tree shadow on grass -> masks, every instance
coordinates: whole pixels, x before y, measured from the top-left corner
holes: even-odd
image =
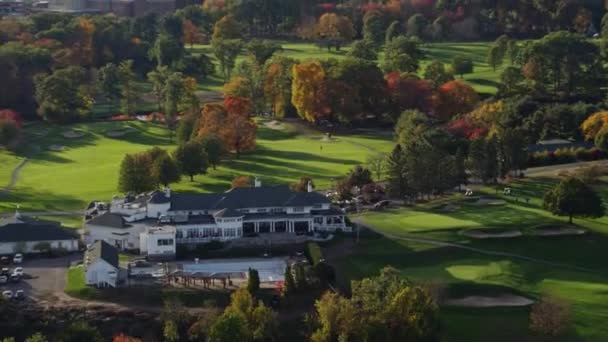
[[[15,211],[18,205],[22,212],[35,211],[49,211],[78,210],[83,209],[86,204],[84,201],[68,195],[54,193],[19,186],[15,188],[4,197],[0,199],[0,213],[10,213]]]

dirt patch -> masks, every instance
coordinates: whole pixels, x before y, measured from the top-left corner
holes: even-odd
[[[512,238],[520,237],[524,234],[519,230],[514,229],[512,230],[503,230],[487,228],[482,228],[478,229],[472,229],[466,230],[461,232],[461,234],[467,237],[475,239],[489,239]]]
[[[587,231],[583,229],[579,228],[571,227],[540,227],[534,229],[531,234],[535,236],[542,236],[546,237],[553,236],[577,236],[584,235]]]
[[[469,296],[462,298],[445,300],[443,304],[447,306],[468,307],[484,308],[495,307],[522,307],[531,305],[535,302],[533,300],[522,296],[510,294],[502,294],[504,295],[492,296]]]
[[[61,145],[50,145],[48,148],[49,150],[57,152],[65,151],[66,149],[66,147]]]
[[[285,125],[283,123],[276,120],[272,120],[263,123],[264,126],[270,129],[277,130],[283,130],[285,129]]]
[[[63,137],[68,138],[70,139],[83,137],[85,134],[85,132],[81,131],[74,130],[70,130],[68,131],[64,131],[62,134]]]

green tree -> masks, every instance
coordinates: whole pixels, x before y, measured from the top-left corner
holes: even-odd
[[[276,318],[274,313],[271,308],[265,306],[262,301],[259,301],[258,304],[252,312],[251,323],[253,327],[253,341],[272,341],[276,340],[275,336],[277,331]]]
[[[212,50],[219,64],[221,73],[225,82],[230,79],[232,71],[234,68],[236,63],[236,59],[241,51],[242,45],[241,40],[237,39],[223,39],[219,40],[212,40]]]
[[[427,19],[421,14],[415,14],[409,18],[407,22],[407,35],[422,38],[425,32],[426,27],[428,23]]]
[[[283,296],[288,297],[292,296],[295,292],[296,290],[296,286],[292,271],[292,269],[290,265],[288,265],[285,270],[284,276],[283,295]]]
[[[260,280],[258,271],[255,269],[249,268],[248,272],[247,285],[247,289],[252,296],[256,295],[260,288]]]
[[[400,35],[403,33],[401,29],[401,23],[395,19],[388,27],[386,31],[385,38],[385,44],[389,44],[391,40]]]
[[[233,312],[227,312],[220,316],[212,326],[210,330],[207,342],[223,342],[246,341],[251,341],[251,334],[248,328],[246,319],[240,314]]]
[[[0,119],[0,145],[5,145],[7,146],[11,144],[16,141],[16,140],[19,135],[20,130],[16,122],[12,120],[8,120]]]
[[[608,152],[608,126],[604,126],[604,127],[600,129],[596,136],[594,141],[597,148],[604,152]]]
[[[408,194],[408,171],[404,153],[400,145],[398,143],[387,158],[386,163],[386,170],[388,181],[388,192],[392,197],[403,198]]]
[[[569,217],[569,223],[572,224],[574,217],[585,218],[589,217],[594,218],[603,216],[605,209],[601,199],[598,194],[582,181],[576,178],[571,178],[563,180],[544,194],[543,207],[555,215]]]
[[[217,166],[221,161],[222,157],[226,154],[225,148],[221,140],[215,135],[211,134],[203,137],[201,141],[203,148],[207,155],[209,164],[213,167],[214,171]]]
[[[167,187],[169,184],[179,182],[181,178],[181,174],[178,165],[174,159],[169,156],[166,154],[154,160],[151,171],[154,179],[165,187]]]
[[[519,54],[520,51],[519,46],[516,40],[509,40],[507,43],[506,55],[508,56],[511,65],[514,65],[517,61]]]
[[[366,13],[363,18],[363,39],[373,42],[377,46],[381,46],[383,43],[385,38],[386,20],[385,14],[383,12],[375,10],[371,10]]]
[[[503,55],[500,47],[496,45],[494,45],[489,49],[487,58],[487,62],[489,66],[493,68],[494,71],[502,64],[504,55]]]
[[[520,68],[509,66],[502,71],[500,78],[500,82],[498,86],[498,95],[505,97],[512,96],[520,94],[525,90],[524,81],[524,77],[522,73]]]
[[[453,73],[459,75],[462,79],[464,74],[468,74],[473,72],[474,65],[472,60],[468,57],[462,56],[455,56],[453,59],[451,64]]]
[[[110,111],[110,107],[112,103],[120,97],[121,92],[120,85],[120,81],[118,67],[112,63],[108,63],[99,69],[98,80],[98,86],[100,91],[104,96],[108,104],[108,112]]]
[[[92,99],[88,94],[84,86],[86,82],[86,73],[84,69],[80,67],[66,67],[68,68],[54,70],[50,75],[39,74],[34,78],[35,88],[35,95],[38,106],[38,114],[48,121],[59,123],[69,123],[86,117],[90,112],[92,105]]]
[[[187,142],[196,134],[195,129],[197,125],[198,119],[198,113],[190,113],[182,116],[178,123],[176,131],[176,140],[179,145],[183,144]]]
[[[157,67],[163,65],[172,66],[176,63],[179,62],[184,55],[184,45],[182,44],[180,39],[176,39],[170,35],[166,33],[160,33],[157,37],[151,50],[150,51],[150,59],[156,61]]]
[[[164,322],[163,333],[164,341],[169,342],[177,342],[180,340],[178,330],[176,323],[172,320],[168,320]]]
[[[152,162],[150,155],[143,153],[139,153],[137,154],[126,154],[121,163],[119,174],[118,190],[124,193],[135,193],[137,194],[156,189],[158,183],[150,171],[150,169]]]
[[[373,42],[364,38],[363,40],[358,40],[354,41],[351,45],[351,49],[348,53],[349,56],[360,59],[373,61],[377,60],[378,56],[376,49],[377,49]]]
[[[71,324],[55,337],[57,342],[103,342],[103,338],[98,330],[87,323],[83,321],[79,321]]]
[[[121,90],[121,108],[123,112],[127,115],[131,116],[135,114],[135,108],[137,100],[138,95],[135,83],[136,79],[136,76],[133,70],[133,60],[125,60],[120,63],[118,67],[120,80]]]
[[[376,176],[376,181],[381,182],[386,170],[386,165],[387,155],[383,153],[378,153],[369,156],[366,161],[367,168]]]
[[[169,74],[165,84],[163,92],[165,95],[165,121],[170,131],[170,141],[173,140],[178,111],[179,111],[178,106],[182,99],[184,92],[184,80],[182,74],[178,72],[174,72]]]
[[[47,342],[48,340],[44,335],[38,332],[31,336],[27,338],[26,338],[24,342]]]
[[[268,40],[262,40],[254,39],[245,45],[245,50],[250,57],[255,61],[258,66],[263,66],[273,55],[275,53],[282,50],[281,45],[275,42]]]
[[[468,176],[466,170],[466,155],[461,147],[459,147],[456,152],[455,157],[455,175],[457,183],[459,187],[463,184],[468,184]]]
[[[188,175],[193,182],[195,174],[204,174],[207,172],[208,162],[208,157],[201,144],[194,141],[190,141],[178,147],[174,153],[174,157],[178,164],[183,174]]]
[[[420,48],[420,40],[415,37],[398,36],[390,41],[385,47],[384,51],[385,53],[381,67],[386,72],[394,71],[407,72],[416,72],[419,67],[419,61],[424,57],[424,53]]]
[[[169,76],[169,71],[167,66],[157,66],[156,69],[151,71],[147,73],[147,77],[148,81],[152,84],[152,89],[155,95],[157,102],[157,107],[159,112],[165,113],[164,107],[165,89],[165,85]]]
[[[433,89],[438,89],[442,85],[450,81],[454,80],[453,76],[450,72],[446,70],[444,63],[438,60],[434,60],[426,66],[424,72],[424,79],[428,80],[432,83]]]
[[[234,15],[229,14],[223,17],[214,24],[212,38],[212,43],[215,41],[224,40],[241,39],[243,32],[243,27],[239,21],[237,21]]]
[[[308,285],[308,284],[303,264],[297,263],[295,264],[294,264],[293,268],[295,272],[295,284],[298,291],[299,292],[303,292],[307,289]]]

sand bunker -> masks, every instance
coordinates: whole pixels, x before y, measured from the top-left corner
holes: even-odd
[[[533,229],[532,235],[537,236],[575,236],[584,235],[587,231],[583,229],[571,227],[541,227]]]
[[[513,238],[520,237],[523,235],[521,231],[516,229],[510,230],[488,229],[482,228],[480,229],[472,229],[461,232],[461,234],[470,238],[477,239],[492,239],[509,238]]]
[[[525,297],[511,294],[502,294],[504,295],[492,296],[469,296],[457,299],[447,299],[444,303],[444,305],[450,306],[483,308],[492,307],[520,307],[532,305],[534,302],[533,300]]]
[[[264,126],[270,129],[277,130],[283,130],[284,128],[284,124],[276,120],[272,120],[270,121],[264,122]]]
[[[85,135],[85,132],[72,130],[70,130],[62,133],[62,136],[66,138],[79,138]]]
[[[48,148],[49,150],[58,152],[65,151],[66,149],[66,147],[61,145],[50,145]]]
[[[487,206],[502,205],[506,204],[506,201],[498,199],[481,198],[472,204],[482,206]]]

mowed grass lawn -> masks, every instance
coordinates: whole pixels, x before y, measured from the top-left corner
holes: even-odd
[[[492,188],[483,189],[487,195],[496,196],[508,202],[502,206],[474,206],[458,196],[413,208],[366,213],[360,218],[364,223],[379,231],[390,234],[394,239],[384,237],[363,239],[354,252],[338,261],[339,278],[345,287],[349,280],[369,276],[385,265],[397,267],[405,277],[420,281],[464,286],[503,286],[534,298],[547,295],[563,298],[572,306],[574,325],[563,341],[598,341],[608,339],[608,327],[603,323],[608,317],[608,265],[604,262],[608,257],[608,222],[606,218],[594,219],[575,219],[575,223],[589,230],[585,236],[544,238],[528,236],[506,240],[476,241],[458,234],[464,229],[481,227],[492,228],[517,228],[527,232],[537,225],[565,224],[566,219],[553,216],[541,208],[543,192],[557,181],[550,178],[530,178],[511,185],[515,196],[496,195]],[[449,340],[483,341],[493,339],[500,341],[525,340],[538,340],[528,330],[528,309],[465,309],[443,308],[442,316]],[[507,257],[486,255],[458,249],[402,240],[398,237],[414,237],[461,243],[467,246],[536,258],[563,265],[559,267]],[[454,212],[444,212],[439,209],[447,204],[459,205],[461,209]],[[608,185],[595,186],[605,200],[608,195]]]
[[[471,58],[474,63],[474,69],[473,73],[464,76],[464,80],[476,89],[479,93],[486,94],[491,94],[495,93],[500,73],[503,68],[498,68],[494,70],[487,64],[486,59],[491,42],[467,42],[463,43],[429,43],[422,46],[426,56],[421,62],[421,66],[419,74],[422,75],[425,66],[433,60],[436,59],[446,64],[448,68],[453,58],[458,55],[465,56]],[[283,49],[279,54],[302,61],[306,60],[315,59],[326,60],[331,58],[340,59],[345,58],[350,48],[347,46],[342,48],[341,51],[322,49],[312,43],[300,42],[289,42],[279,41]],[[217,91],[222,92],[223,81],[219,75],[214,75],[201,83],[198,87],[202,90]],[[197,44],[191,49],[195,53],[205,53],[217,64],[210,45]],[[237,63],[245,58],[244,50],[237,59]],[[380,53],[379,60],[382,60],[382,53]]]
[[[17,167],[22,161],[23,158],[15,154],[5,150],[0,149],[0,188],[6,187],[10,181],[13,169]]]
[[[168,130],[160,126],[136,122],[99,122],[70,126],[50,126],[42,125],[28,129],[27,134],[34,136],[34,130],[49,130],[48,136],[31,142],[40,146],[40,152],[32,155],[31,160],[22,170],[14,191],[0,201],[0,212],[12,212],[18,204],[25,211],[74,210],[82,209],[90,200],[110,200],[113,195],[118,194],[117,186],[120,163],[126,153],[134,153],[156,146],[172,151],[176,146],[170,142]],[[196,176],[193,183],[185,176],[180,183],[172,185],[174,190],[199,192],[224,191],[228,189],[233,178],[239,175],[259,176],[265,184],[284,184],[294,182],[302,176],[312,176],[318,188],[328,187],[336,177],[340,177],[356,165],[363,163],[372,154],[391,151],[393,143],[390,135],[364,133],[346,136],[336,136],[330,141],[324,141],[322,133],[313,131],[301,134],[291,130],[274,130],[259,124],[256,151],[243,154],[240,159],[230,156],[215,170],[209,169],[208,174]],[[108,138],[105,132],[130,126],[131,132],[120,138]],[[82,138],[65,139],[61,133],[69,129],[79,130],[86,133]],[[11,173],[15,163],[0,164],[1,173]],[[66,147],[66,151],[56,152],[47,150],[50,145],[61,145]]]

